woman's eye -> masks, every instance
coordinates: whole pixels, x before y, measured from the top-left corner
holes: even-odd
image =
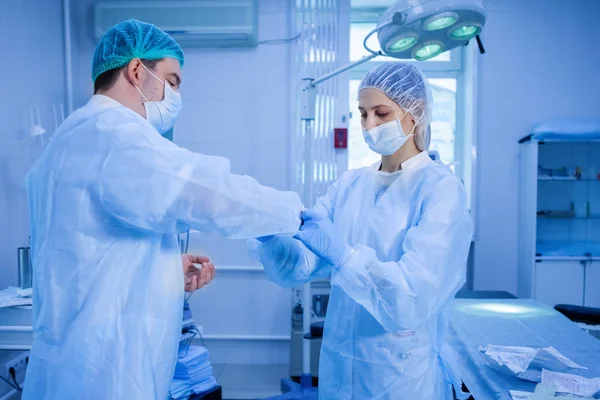
[[[361,118],[364,119],[368,118],[367,117],[367,115],[365,114],[361,114]]]
[[[387,113],[377,113],[377,116],[380,117],[385,117],[389,114]]]

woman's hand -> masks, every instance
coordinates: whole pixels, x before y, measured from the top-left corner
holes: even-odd
[[[313,210],[308,210],[302,213],[303,224],[300,229],[299,233],[294,236],[299,240],[312,252],[338,269],[345,260],[352,252],[351,248],[337,231],[330,219],[325,215]]]

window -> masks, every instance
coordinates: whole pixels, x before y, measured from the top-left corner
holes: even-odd
[[[358,66],[350,71],[349,92],[351,117],[349,127],[348,168],[353,169],[375,164],[381,157],[371,151],[364,142],[360,118],[358,110],[357,91],[360,81],[366,72],[382,62],[399,61],[414,63],[426,75],[431,86],[434,103],[431,128],[432,136],[430,151],[437,151],[442,162],[447,163],[461,162],[463,144],[461,135],[457,133],[457,115],[461,115],[459,108],[463,106],[457,100],[464,98],[461,94],[462,54],[460,48],[445,52],[430,60],[423,62],[418,62],[414,60],[399,60],[391,58],[379,57]],[[356,61],[369,54],[363,45],[364,38],[377,24],[373,21],[353,21],[350,26],[350,61]],[[379,49],[376,35],[372,35],[368,42],[370,48]],[[460,175],[460,169],[455,172]]]

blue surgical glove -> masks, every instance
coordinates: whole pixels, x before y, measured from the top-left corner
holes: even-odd
[[[319,257],[332,265],[336,268],[340,267],[347,257],[351,254],[352,250],[338,232],[329,218],[321,213],[313,210],[307,210],[302,214],[303,223],[298,234],[294,237],[299,240],[311,251]]]

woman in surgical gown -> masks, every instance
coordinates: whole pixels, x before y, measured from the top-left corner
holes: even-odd
[[[395,62],[382,65],[367,74],[359,87],[359,105],[365,140],[372,150],[382,155],[382,161],[372,166],[344,173],[303,217],[304,224],[296,238],[274,236],[249,242],[251,253],[262,263],[269,278],[278,284],[291,287],[331,274],[331,292],[321,352],[319,393],[321,399],[452,400],[452,383],[458,383],[448,367],[449,349],[444,343],[446,327],[444,314],[458,290],[465,283],[466,265],[473,229],[463,185],[447,166],[432,161],[427,152],[429,146],[432,99],[428,82],[414,66]]]

